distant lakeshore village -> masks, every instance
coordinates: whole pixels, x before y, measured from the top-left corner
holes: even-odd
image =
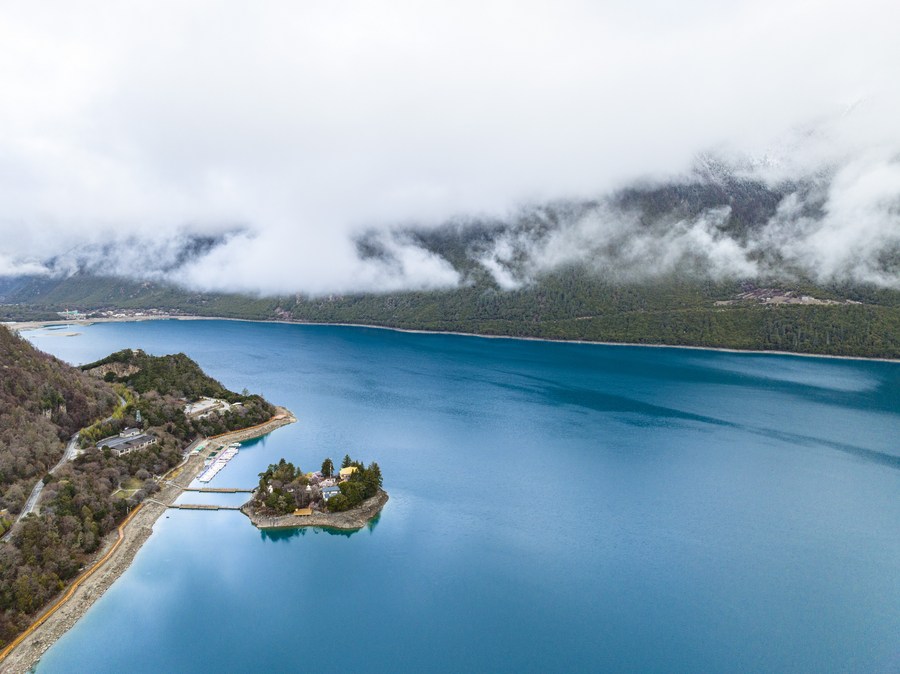
[[[181,316],[185,314],[176,310],[167,310],[152,308],[149,309],[139,310],[124,309],[118,310],[95,310],[84,312],[77,309],[69,309],[55,313],[63,320],[80,321],[95,319],[132,319],[167,318],[173,316]]]

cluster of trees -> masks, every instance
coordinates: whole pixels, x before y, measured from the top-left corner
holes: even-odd
[[[25,627],[33,614],[61,591],[100,547],[103,537],[112,531],[138,502],[158,489],[156,479],[182,460],[184,444],[206,428],[183,414],[183,390],[213,391],[220,397],[245,403],[235,412],[215,419],[211,429],[219,433],[268,420],[275,409],[260,397],[232,393],[208,377],[187,357],[141,358],[147,369],[137,380],[141,391],[129,387],[127,379],[112,385],[38,351],[29,344],[0,326],[0,507],[16,515],[38,479],[45,482],[39,514],[29,514],[0,545],[0,649]],[[158,437],[159,443],[117,458],[109,449],[94,449],[95,441],[118,432],[124,427],[137,425],[138,410],[144,427]],[[64,453],[64,441],[80,430],[88,449],[78,458],[49,473]],[[0,516],[0,534],[4,534],[12,519]],[[119,406],[119,396],[125,400],[125,407]]]
[[[688,274],[675,274],[650,281],[626,281],[605,277],[585,268],[560,269],[513,290],[500,290],[488,274],[466,258],[467,240],[433,234],[426,242],[434,251],[451,259],[471,282],[453,290],[352,295],[326,298],[243,298],[231,295],[197,295],[173,289],[161,292],[135,290],[127,301],[136,306],[229,317],[368,324],[401,328],[560,339],[787,350],[798,352],[900,358],[900,291],[858,284],[818,284],[795,278],[758,280],[762,284],[826,299],[852,299],[865,305],[801,306],[759,306],[749,302],[717,307],[714,301],[734,299],[741,290],[739,281],[715,281]],[[122,280],[92,279],[93,285],[122,285]],[[53,293],[35,296],[35,301],[47,302]]]
[[[8,642],[27,625],[31,615],[58,594],[98,549],[104,536],[114,530],[131,508],[158,488],[153,476],[162,474],[178,463],[182,456],[180,444],[171,439],[164,439],[161,444],[117,458],[111,452],[91,449],[49,477],[44,489],[40,514],[25,517],[7,545],[0,545],[0,646]],[[120,485],[133,486],[136,490],[120,491]]]
[[[80,437],[81,447],[93,446],[101,439],[118,434],[123,428],[139,426],[153,430],[158,434],[161,430],[182,441],[189,441],[200,435],[207,437],[253,426],[269,421],[274,413],[274,407],[260,396],[247,396],[244,404],[221,414],[215,413],[202,419],[187,417],[184,413],[184,400],[166,395],[161,395],[154,391],[149,391],[126,405],[118,417],[98,422],[82,431]],[[141,416],[141,421],[136,420],[138,411]]]
[[[341,482],[339,487],[342,492],[331,497],[327,503],[328,511],[339,512],[348,510],[358,506],[365,500],[376,495],[383,482],[380,468],[377,463],[373,462],[367,467],[345,455],[341,468],[355,467],[357,470],[351,473],[349,479]]]
[[[350,478],[339,483],[340,494],[333,495],[326,503],[322,496],[321,481],[333,477],[335,471],[333,461],[329,458],[324,459],[320,472],[307,474],[283,458],[276,464],[272,464],[263,472],[259,474],[259,484],[251,502],[253,509],[261,514],[274,515],[291,514],[295,509],[308,507],[335,512],[344,511],[355,507],[378,492],[382,485],[381,469],[374,461],[367,467],[345,455],[341,468],[356,467]]]
[[[107,369],[103,377],[136,392],[140,396],[125,397],[128,404],[117,418],[87,428],[82,433],[82,446],[88,446],[103,438],[118,433],[122,428],[137,425],[136,414],[140,411],[144,427],[163,427],[166,432],[179,439],[187,441],[199,435],[212,436],[260,424],[270,419],[276,409],[261,396],[230,391],[219,382],[203,372],[197,363],[184,354],[151,356],[139,350],[126,349],[115,353],[99,361],[83,366],[82,370],[97,373],[106,365],[113,363],[120,365],[121,377]],[[194,400],[202,396],[224,399],[230,403],[239,403],[223,413],[213,413],[203,418],[188,418],[183,411],[185,400]]]
[[[254,509],[265,514],[282,515],[292,513],[295,509],[309,507],[321,501],[321,491],[318,487],[306,489],[310,484],[310,478],[298,467],[282,458],[279,463],[270,465],[267,470],[259,474],[259,485],[252,502]]]
[[[0,287],[0,300],[7,303],[0,306],[0,316],[5,320],[50,320],[60,318],[55,312],[74,307],[84,310],[143,310],[157,308],[176,313],[244,318],[270,318],[277,300],[273,298],[260,298],[238,295],[188,292],[172,284],[161,282],[132,281],[127,279],[94,275],[86,272],[80,272],[72,275],[55,277],[49,276],[20,278],[6,289]]]
[[[599,278],[583,270],[573,269],[548,274],[535,283],[507,292],[482,283],[447,291],[416,292],[388,295],[360,295],[331,299],[313,299],[296,302],[290,306],[291,317],[299,321],[353,323],[422,330],[449,331],[536,338],[702,346],[891,358],[900,357],[900,293],[857,287],[851,293],[794,282],[771,284],[826,299],[865,298],[865,305],[797,305],[763,306],[749,302],[717,307],[714,301],[734,298],[740,291],[740,284],[673,277],[645,283],[620,283]]]
[[[39,321],[50,321],[59,319],[58,315],[54,309],[17,304],[0,304],[0,318],[4,321],[20,322]]]
[[[65,442],[83,426],[112,412],[116,405],[116,396],[109,386],[77,371],[53,357],[39,351],[22,339],[0,325],[0,440],[0,510],[7,509],[15,515],[19,512],[33,486],[63,455]]]
[[[193,399],[203,396],[226,399],[230,402],[242,401],[244,397],[227,389],[219,382],[205,373],[196,362],[183,353],[160,356],[152,356],[139,349],[124,349],[95,362],[84,365],[80,368],[85,371],[91,371],[110,364],[118,364],[123,375],[113,379],[126,384],[139,393],[154,391],[160,394]]]

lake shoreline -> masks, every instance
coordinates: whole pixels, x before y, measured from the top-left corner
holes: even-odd
[[[307,527],[317,527],[335,529],[346,531],[356,531],[363,528],[374,518],[379,515],[389,499],[389,495],[383,489],[379,489],[378,493],[363,502],[357,507],[347,511],[334,513],[315,513],[303,516],[294,515],[274,516],[268,516],[260,515],[252,511],[248,502],[242,506],[241,510],[259,530],[289,529]]]
[[[283,496],[302,491],[300,469],[316,472],[325,457],[378,461],[390,499],[379,517],[355,533],[316,527],[259,531],[239,512],[165,514],[129,570],[75,627],[40,658],[38,673],[276,670],[296,660],[305,636],[337,634],[355,647],[340,649],[342,666],[359,671],[553,669],[695,670],[698,660],[724,672],[750,661],[785,670],[801,659],[815,669],[888,670],[896,649],[900,541],[897,537],[900,480],[895,439],[900,407],[900,369],[893,365],[680,351],[567,346],[393,334],[364,329],[170,321],[22,332],[24,337],[68,362],[84,362],[131,344],[152,353],[186,352],[233,389],[252,381],[264,396],[295,411],[299,421],[258,442],[209,485],[254,489],[260,472],[284,458],[295,470],[262,480],[282,482],[276,512],[294,513]],[[239,509],[251,493],[216,496],[184,493],[176,504],[220,504]],[[347,621],[347,610],[378,619]],[[58,336],[70,330],[83,333],[77,340]]]
[[[215,320],[264,324],[268,323],[288,325],[353,327],[377,329],[412,334],[435,335],[450,335],[489,339],[500,339],[561,344],[573,344],[621,347],[637,347],[681,349],[755,355],[775,355],[888,363],[900,363],[900,359],[826,354],[772,350],[739,349],[724,347],[646,343],[556,339],[536,337],[503,335],[490,335],[457,331],[447,331],[401,328],[389,326],[352,323],[334,323],[280,320],[250,319],[227,317],[182,315],[166,315],[142,316],[72,320],[6,322],[2,324],[16,332],[60,325],[82,326],[86,327],[98,323],[114,323],[177,320],[192,321],[210,321]],[[73,336],[79,333],[68,333],[64,336]]]
[[[190,453],[185,459],[160,479],[160,491],[142,501],[118,529],[119,537],[115,540],[108,536],[92,565],[76,578],[62,597],[41,613],[28,629],[14,641],[11,650],[0,662],[0,674],[30,672],[50,647],[76,624],[91,607],[131,565],[139,550],[152,534],[154,524],[204,469],[204,460],[200,454]],[[286,408],[276,407],[276,416],[260,425],[234,431],[207,439],[218,446],[262,436],[296,421],[295,416]]]

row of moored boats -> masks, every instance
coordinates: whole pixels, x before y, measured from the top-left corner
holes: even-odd
[[[199,482],[207,483],[215,477],[239,451],[240,443],[233,443],[228,445],[217,455],[211,459],[205,471],[197,478]]]

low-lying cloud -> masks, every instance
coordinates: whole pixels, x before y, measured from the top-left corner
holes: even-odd
[[[466,280],[449,262],[405,233],[439,226],[457,215],[511,222],[522,205],[595,199],[599,205],[565,217],[540,234],[510,230],[476,255],[501,286],[509,289],[558,264],[587,263],[628,278],[684,266],[715,275],[748,276],[780,266],[825,278],[846,278],[897,287],[900,103],[895,67],[900,60],[895,4],[869,0],[847,6],[800,1],[651,3],[525,2],[454,2],[246,3],[185,0],[175,3],[6,3],[0,14],[0,275],[64,273],[83,268],[142,278],[164,278],[196,288],[266,293],[375,291],[451,287]],[[685,182],[700,152],[722,155],[744,177],[779,186],[802,180],[804,189],[786,193],[773,217],[745,236],[723,231],[728,204],[647,228],[643,214],[615,208],[613,194],[634,182]],[[377,239],[380,255],[360,254],[359,240]]]
[[[745,171],[739,180],[732,172],[720,177],[727,181],[721,187],[725,202],[743,189],[762,193],[743,198],[763,201],[778,197],[773,213],[761,219],[735,224],[731,205],[712,205],[688,215],[679,214],[677,207],[652,219],[644,209],[624,208],[613,196],[558,220],[554,226],[538,230],[513,225],[478,257],[502,288],[514,289],[542,274],[565,265],[580,265],[617,280],[634,281],[687,272],[716,279],[800,276],[826,283],[847,281],[900,289],[900,158],[870,156],[857,158],[825,175],[809,176],[768,186],[762,182],[764,171]],[[643,186],[644,201],[651,201],[655,189],[708,189],[716,177],[700,171],[694,182]]]

